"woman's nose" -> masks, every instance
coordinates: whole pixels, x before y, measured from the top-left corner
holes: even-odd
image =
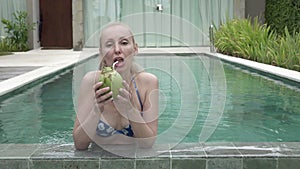
[[[121,48],[118,43],[117,45],[116,43],[114,50],[116,54],[120,54],[121,52]]]

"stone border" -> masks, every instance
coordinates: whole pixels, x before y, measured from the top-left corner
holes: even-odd
[[[203,53],[206,54],[206,55],[216,57],[222,60],[223,60],[240,65],[242,65],[259,71],[270,74],[287,79],[295,82],[300,83],[300,72],[283,68],[275,66],[257,62],[240,58],[229,56],[223,54],[217,53]]]
[[[46,51],[40,53],[33,51],[31,51],[36,53],[27,52],[15,54],[16,56],[10,56],[12,57],[19,57],[24,59],[27,55],[35,55],[35,58],[30,59],[35,59],[39,58],[41,63],[34,65],[32,61],[28,58],[30,65],[18,65],[10,66],[12,65],[6,66],[5,63],[2,67],[22,67],[35,66],[40,68],[38,68],[20,75],[0,82],[0,96],[5,95],[17,89],[34,82],[45,77],[60,71],[73,66],[85,60],[90,58],[96,54],[97,54],[97,50],[92,50],[88,49],[83,52],[76,52],[72,53],[68,52],[65,57],[68,59],[64,59],[63,50],[62,52],[58,51],[59,52],[51,51]],[[50,61],[46,60],[55,54],[60,56],[53,56],[53,59]],[[51,63],[47,64],[47,61]],[[48,55],[46,57],[43,55]]]
[[[258,142],[247,143],[239,142],[209,142],[205,143],[191,143],[179,144],[174,148],[161,154],[156,157],[146,158],[124,158],[110,153],[100,148],[91,148],[85,151],[75,151],[73,144],[54,145],[38,144],[0,144],[0,168],[41,168],[45,169],[54,167],[59,168],[74,168],[78,167],[91,168],[127,168],[131,169],[148,168],[161,168],[168,169],[177,168],[220,169],[265,168],[277,169],[296,168],[300,165],[300,144],[292,142]],[[154,145],[153,150],[161,145]]]

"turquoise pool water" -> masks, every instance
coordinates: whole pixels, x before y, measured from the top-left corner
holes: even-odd
[[[224,62],[222,62],[225,74],[226,84],[226,97],[224,111],[216,129],[207,141],[238,142],[300,142],[300,136],[298,129],[300,125],[300,84],[283,81],[274,78],[270,76],[261,75],[254,71]],[[43,81],[43,82],[27,88],[20,93],[16,94],[0,99],[0,143],[73,143],[72,136],[73,123],[75,116],[72,96],[72,88],[73,70],[70,69],[52,78]],[[160,81],[161,96],[160,101],[159,134],[161,134],[169,129],[174,127],[180,131],[192,125],[188,132],[183,133],[185,136],[182,142],[198,142],[203,126],[212,106],[211,100],[212,96],[211,87],[211,80],[209,76],[207,68],[203,64],[203,58],[207,59],[207,56],[200,56],[201,60],[197,55],[185,56],[140,56],[135,60],[149,71],[157,75]],[[181,88],[182,84],[194,84],[198,87],[196,91],[189,87]],[[185,119],[181,119],[180,113],[197,115]],[[93,59],[84,64],[98,63]],[[197,106],[198,112],[188,112],[193,110]],[[190,98],[182,97],[189,94]],[[186,73],[187,67],[191,72]],[[172,125],[176,122],[176,126]]]

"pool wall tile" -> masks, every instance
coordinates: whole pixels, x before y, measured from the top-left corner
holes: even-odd
[[[276,169],[277,167],[277,162],[278,162],[277,158],[247,158],[243,159],[243,169]]]
[[[63,163],[63,168],[66,169],[96,169],[100,168],[99,160],[64,160]]]
[[[170,158],[147,158],[143,159],[136,159],[136,167],[134,168],[139,169],[169,169],[170,167]]]
[[[8,159],[4,160],[0,160],[0,169],[28,169],[29,167],[28,160],[23,159],[25,160],[11,159]]]
[[[209,158],[208,160],[207,158],[206,165],[207,165],[206,169],[243,169],[243,160],[240,158]]]
[[[299,169],[300,167],[300,158],[282,158],[278,159],[278,169]]]
[[[31,169],[58,169],[63,168],[64,164],[63,160],[59,160],[60,159],[56,160],[32,160],[32,167],[29,168]]]
[[[213,143],[180,144],[176,146],[169,146],[172,147],[169,151],[167,146],[157,146],[152,149],[136,149],[136,154],[134,158],[116,155],[104,149],[91,149],[84,151],[77,151],[72,144],[68,145],[34,145],[8,144],[7,147],[0,145],[0,169],[5,168],[35,169],[84,168],[93,168],[100,169],[105,168],[138,169],[142,168],[147,169],[157,168],[168,169],[192,168],[207,169],[290,169],[299,168],[300,164],[300,158],[299,154],[300,148],[300,143]],[[119,148],[122,152],[123,150],[127,151],[125,147]]]
[[[205,158],[173,158],[172,161],[172,169],[206,169],[206,162]]]
[[[134,169],[135,165],[135,160],[133,159],[112,159],[110,160],[101,160],[100,163],[100,169],[110,169],[108,168],[117,169]]]

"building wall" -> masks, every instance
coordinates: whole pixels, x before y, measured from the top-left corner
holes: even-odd
[[[245,18],[245,0],[234,0],[234,16],[237,18]]]
[[[72,3],[73,3],[72,8],[73,18],[73,49],[76,50],[81,50],[84,44],[85,44],[84,39],[84,31],[83,8],[84,10],[83,4],[83,0],[73,0]],[[239,18],[244,18],[246,13],[246,11],[245,13],[247,3],[249,4],[247,5],[252,5],[251,0],[233,0],[234,6],[234,17]],[[30,16],[30,20],[34,22],[38,22],[39,20],[39,0],[27,0],[28,7],[28,11]],[[37,29],[33,31],[30,35],[31,40],[31,44],[33,48],[40,48],[39,39],[38,26]],[[254,11],[251,7],[252,10],[249,11]],[[256,1],[260,1],[258,0],[253,0]],[[248,11],[247,14],[249,13]]]
[[[208,30],[208,28],[205,21],[212,19],[208,17],[214,16],[221,17],[219,18],[224,18],[226,17],[225,14],[223,15],[222,13],[225,13],[223,8],[224,6],[225,5],[221,5],[220,7],[217,6],[215,7],[221,11],[214,11],[216,12],[210,11],[208,8],[208,15],[200,15],[203,17],[199,19],[197,16],[193,17],[195,19],[201,20],[201,22],[205,23],[205,24],[200,24],[200,26],[198,29],[204,33],[201,34],[206,35]],[[231,7],[230,12],[233,12],[234,17],[240,18],[244,18],[245,16],[245,0],[234,0],[229,2],[234,4]],[[91,22],[90,21],[91,25],[87,25],[89,29],[95,28],[87,33],[87,30],[85,25],[84,28],[84,32],[85,36],[89,36],[88,37],[80,36],[85,38],[82,39],[89,39],[89,41],[84,43],[85,44],[89,45],[87,46],[92,46],[97,42],[93,42],[89,43],[91,41],[89,37],[90,35],[94,35],[94,29],[97,30],[98,27],[94,25],[92,25],[93,24],[95,24],[95,22]],[[145,5],[137,1],[137,4],[141,4],[136,8],[130,9],[127,10],[127,13],[123,14],[126,16],[126,14],[132,16],[132,14],[136,12],[139,13],[144,11],[139,11],[144,8],[139,6]],[[148,41],[145,41],[141,40],[142,44],[139,40],[139,44],[142,46],[150,46],[154,44],[154,46],[161,46],[160,43],[153,42],[153,44],[148,43]],[[186,9],[187,6],[186,3],[184,3],[185,7],[181,7],[181,8]],[[86,2],[88,1],[80,0],[84,4],[88,3]],[[85,9],[89,7],[88,5],[84,5]],[[138,27],[137,25],[133,26],[129,24],[131,26],[134,28]],[[174,1],[175,4],[182,1]],[[206,44],[207,46],[207,42],[205,41],[206,42],[201,43],[205,45]],[[165,9],[163,12],[163,14],[167,13]],[[147,39],[151,39],[151,38],[152,37],[147,36]],[[88,18],[92,18],[94,16],[88,16]],[[146,27],[146,30],[151,29],[148,27]],[[94,1],[89,1],[87,2],[91,3]],[[156,2],[154,1],[148,1],[154,3]],[[217,2],[219,3],[223,3],[227,1],[221,2]],[[173,16],[174,15],[174,11],[172,11]],[[129,8],[127,4],[126,8]],[[125,9],[123,7],[124,10],[121,10],[124,12]],[[168,26],[164,26],[165,29],[166,28]],[[192,36],[196,38],[198,37],[196,36]],[[171,45],[173,46],[173,44],[171,41]],[[207,3],[210,4],[215,4],[213,3]],[[207,14],[207,12],[205,13],[204,11],[204,14]],[[86,21],[83,22],[86,24]],[[134,22],[137,23],[141,23],[139,22]],[[199,7],[203,7],[203,3],[202,6]],[[72,26],[76,26],[78,25],[74,25]],[[207,16],[208,18],[204,17]],[[174,29],[173,32],[171,33],[174,33]],[[201,39],[205,39],[205,36],[204,38]],[[190,42],[189,40],[186,41]],[[131,5],[132,6],[130,3],[129,6]],[[94,4],[93,8],[95,6]],[[83,14],[86,15],[86,13]],[[183,36],[186,37],[186,36],[187,35]],[[155,39],[156,38],[152,38],[153,39]],[[134,1],[129,1],[132,2]],[[174,3],[173,6],[174,8]],[[169,8],[164,8],[167,9]],[[185,19],[187,18],[182,18]],[[146,24],[141,24],[144,25]],[[156,24],[151,24],[154,25]],[[140,29],[143,30],[145,29]],[[204,29],[203,27],[204,25]]]
[[[28,16],[29,22],[34,23],[36,23],[35,30],[29,32],[29,47],[35,49],[40,47],[39,30],[39,0],[26,0]]]
[[[84,42],[84,33],[83,11],[83,0],[73,0],[72,10],[73,16],[73,49],[76,50],[80,50],[83,48]]]
[[[260,17],[260,22],[263,23],[265,22],[265,14],[264,16],[265,8],[265,2],[266,4],[265,0],[245,0],[245,17],[250,17],[252,18],[258,16]]]

